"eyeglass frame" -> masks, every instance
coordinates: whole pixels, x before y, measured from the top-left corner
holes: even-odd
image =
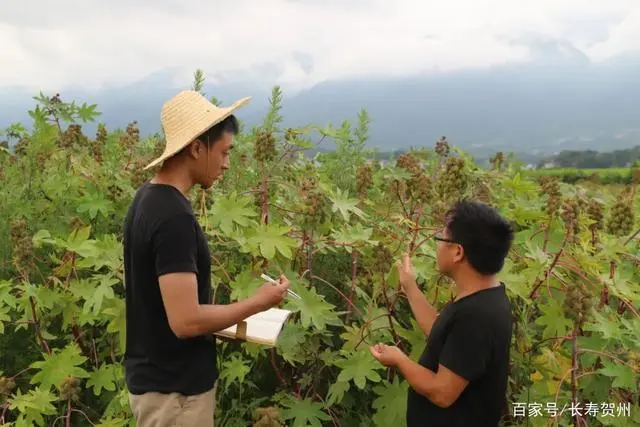
[[[444,242],[463,245],[461,243],[457,241],[452,239],[448,239],[443,237],[439,237],[438,234],[440,234],[443,232],[439,232],[433,235],[434,240]]]

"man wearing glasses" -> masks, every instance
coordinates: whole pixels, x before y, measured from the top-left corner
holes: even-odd
[[[503,285],[495,276],[502,268],[513,239],[513,232],[508,222],[489,206],[477,202],[460,201],[447,214],[446,228],[437,237],[437,265],[439,272],[455,281],[456,298],[439,313],[429,303],[417,285],[409,256],[405,255],[403,263],[397,263],[400,281],[418,323],[428,338],[426,347],[417,364],[394,346],[378,344],[371,348],[372,355],[384,365],[398,368],[410,385],[408,398],[407,427],[498,426],[505,408],[512,327],[511,307]]]

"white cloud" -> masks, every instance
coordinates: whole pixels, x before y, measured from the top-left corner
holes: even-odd
[[[525,44],[511,42],[525,35],[558,38],[569,42],[596,61],[640,48],[640,3],[636,0],[538,0],[534,2],[507,0],[449,0],[445,1],[409,0],[323,0],[231,0],[205,1],[151,0],[95,2],[64,0],[53,1],[35,0],[30,2],[4,2],[0,7],[0,86],[24,85],[32,89],[55,90],[70,85],[97,88],[105,84],[129,83],[166,68],[183,70],[178,76],[188,82],[195,68],[203,68],[211,80],[216,75],[250,79],[270,85],[278,83],[289,89],[297,89],[326,79],[362,76],[407,75],[530,60],[531,55]],[[302,64],[296,60],[301,53],[311,59]]]

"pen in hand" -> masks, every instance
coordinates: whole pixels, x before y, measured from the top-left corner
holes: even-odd
[[[261,277],[263,279],[274,284],[279,284],[279,282],[265,274],[262,274]],[[293,297],[298,299],[302,299],[300,296],[291,290],[289,289],[287,289],[288,294]]]

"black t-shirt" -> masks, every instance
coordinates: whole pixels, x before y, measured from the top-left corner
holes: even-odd
[[[127,214],[124,225],[124,259],[126,302],[126,332],[125,371],[128,390],[134,394],[141,394],[145,392],[176,392],[186,395],[200,394],[212,388],[218,375],[216,364],[216,347],[213,335],[180,339],[172,331],[168,322],[159,286],[158,276],[173,272],[193,272],[197,274],[198,298],[200,304],[212,303],[212,293],[210,281],[210,255],[206,238],[195,217],[190,202],[173,186],[146,182],[137,192]]]
[[[510,304],[505,292],[504,283],[499,286],[480,291],[462,298],[447,305],[441,312],[434,323],[426,347],[419,360],[419,364],[437,373],[439,363],[470,381],[455,403],[447,408],[441,408],[409,387],[408,397],[407,420],[408,427],[469,427],[497,427],[507,403],[506,398],[508,378],[510,344],[512,331],[512,316]]]

